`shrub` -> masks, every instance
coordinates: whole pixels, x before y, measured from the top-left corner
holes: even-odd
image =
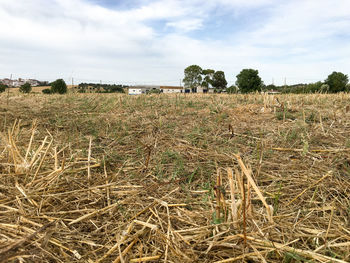
[[[57,93],[62,94],[67,93],[67,86],[64,80],[62,79],[57,79],[57,80],[51,83],[51,93]]]
[[[230,94],[237,93],[238,93],[238,87],[233,85],[232,85],[228,88],[227,88],[226,92]]]
[[[30,93],[32,89],[32,88],[30,84],[31,83],[25,83],[19,87],[19,91],[23,93]]]
[[[162,91],[155,89],[151,89],[153,90],[150,90],[146,93],[151,94],[160,94],[161,92]]]
[[[52,94],[51,89],[46,88],[48,89],[43,89],[42,92],[44,94],[51,94],[51,92]]]
[[[4,92],[8,87],[7,85],[0,83],[0,93]]]

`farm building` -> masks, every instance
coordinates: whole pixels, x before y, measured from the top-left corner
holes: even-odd
[[[147,85],[143,85],[141,86],[133,86],[129,87],[128,92],[129,95],[135,95],[153,93],[184,93],[185,91],[183,87],[179,86],[165,86]]]
[[[160,92],[160,86],[148,85],[140,85],[138,86],[130,86],[128,89],[128,94],[131,95],[135,95],[146,94],[154,92]]]
[[[167,94],[174,93],[207,93],[209,89],[200,86],[196,88],[192,89],[186,88],[182,86],[166,86],[146,85],[138,86],[130,86],[128,90],[128,94],[131,95],[136,95],[152,93],[163,93]]]
[[[160,86],[160,91],[164,93],[184,93],[185,91],[184,92],[184,87],[180,86]]]

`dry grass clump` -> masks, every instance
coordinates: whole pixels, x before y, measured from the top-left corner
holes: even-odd
[[[350,100],[346,94],[321,96],[282,96],[278,97],[255,95],[221,96],[167,96],[133,97],[121,96],[111,97],[98,95],[51,97],[55,102],[54,108],[70,109],[63,113],[55,112],[55,116],[44,106],[36,111],[37,122],[17,121],[19,107],[14,107],[7,116],[0,137],[0,262],[318,262],[348,262],[350,258],[349,148],[345,142],[349,120],[345,104]],[[326,105],[316,110],[315,105]]]

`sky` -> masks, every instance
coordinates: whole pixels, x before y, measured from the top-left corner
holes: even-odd
[[[207,68],[224,71],[229,84],[234,84],[237,74],[244,68],[257,69],[265,84],[285,84],[308,83],[326,79],[334,70],[350,75],[350,0],[175,0],[0,0],[0,78],[11,77],[32,78],[51,81],[61,77],[70,82],[97,82],[127,84],[179,85],[184,76],[184,69],[188,66],[194,64]]]

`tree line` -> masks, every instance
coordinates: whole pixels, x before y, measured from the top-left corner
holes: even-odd
[[[106,84],[86,83],[82,83],[78,85],[78,92],[83,93],[87,92],[87,90],[91,90],[92,89],[96,91],[98,93],[124,93],[124,88],[125,88],[129,87],[124,85]],[[64,80],[62,79],[58,79],[50,83],[46,82],[48,83],[45,85],[49,84],[50,88],[43,89],[41,93],[48,94],[63,94],[67,93],[67,86]],[[30,93],[32,89],[32,87],[29,83],[25,83],[19,87],[19,91],[23,93]],[[10,87],[6,85],[1,83],[0,83],[0,93],[4,91]]]
[[[124,93],[124,89],[129,87],[125,85],[115,84],[105,84],[87,83],[80,83],[78,87],[79,88],[78,92],[83,93],[87,92],[89,90],[93,89],[95,92],[100,93]]]
[[[231,93],[247,93],[259,91],[261,92],[272,91],[284,93],[326,93],[349,92],[350,90],[349,80],[348,76],[340,72],[332,72],[325,80],[307,84],[287,85],[278,86],[271,84],[266,86],[259,75],[259,71],[254,69],[243,69],[236,77],[235,85],[227,86],[227,82],[225,78],[225,73],[222,71],[216,71],[212,69],[203,69],[197,65],[192,65],[185,68],[183,81],[185,88],[195,91],[199,87],[206,89],[211,89],[218,93],[224,92]]]

